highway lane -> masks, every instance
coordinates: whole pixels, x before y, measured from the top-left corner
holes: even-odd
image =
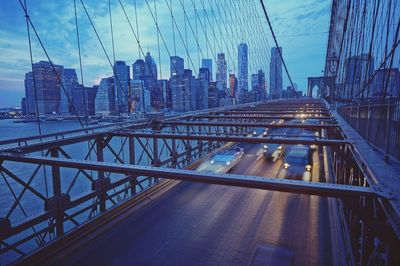
[[[320,197],[223,186],[183,182],[145,208],[135,214],[110,231],[96,238],[93,244],[62,262],[66,265],[239,265],[256,264],[260,261],[269,265],[330,265],[332,260],[332,252],[330,237],[328,207],[326,199]],[[234,173],[283,178],[282,159],[272,162],[266,162],[262,156],[262,145],[244,144],[246,153],[238,164],[230,171]],[[319,180],[319,175],[313,173],[312,180]]]

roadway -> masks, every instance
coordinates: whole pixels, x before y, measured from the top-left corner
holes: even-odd
[[[300,195],[251,189],[186,182],[182,182],[141,210],[123,221],[116,227],[95,239],[91,245],[63,261],[64,265],[332,265],[332,251],[330,235],[330,228],[327,199],[315,196]],[[262,155],[262,144],[243,144],[246,154],[230,171],[232,173],[284,178],[283,160],[279,159],[274,162],[267,162]],[[309,178],[318,182],[323,180],[319,153],[315,151],[312,174]],[[298,129],[292,129],[291,133],[296,135]]]

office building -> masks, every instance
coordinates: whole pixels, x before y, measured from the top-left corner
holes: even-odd
[[[77,86],[79,86],[78,79],[75,69],[68,69],[64,68],[62,72],[62,82],[64,89],[61,89],[60,104],[60,114],[67,115],[71,114],[75,116],[74,110],[71,105],[72,99],[71,91],[76,89]]]
[[[179,75],[183,76],[184,74],[184,59],[178,56],[171,56],[170,59],[170,75],[171,77],[175,75]]]
[[[366,86],[374,71],[374,58],[367,54],[363,54],[358,56],[353,56],[347,59],[345,63],[345,78],[344,83],[345,85],[344,98],[348,99],[353,98],[361,98],[361,94],[364,93],[364,97],[367,97],[368,89],[364,86]]]
[[[241,43],[238,48],[238,93],[241,94],[248,90],[248,47],[246,43]]]
[[[212,59],[202,59],[202,68],[206,68],[209,70],[210,80],[208,81],[213,81],[213,77],[212,64]]]
[[[196,104],[196,109],[200,110],[203,109],[207,109],[209,104],[208,98],[208,94],[210,79],[210,73],[208,68],[200,68],[199,70],[197,95]]]
[[[258,101],[262,101],[266,99],[266,88],[265,73],[261,70],[259,70],[257,74],[252,74],[252,90],[256,95],[256,100]]]
[[[108,77],[110,78],[105,78],[101,79],[96,96],[94,101],[95,111],[96,114],[107,115],[112,115],[116,113],[116,96],[115,91],[114,78],[112,77]]]
[[[270,69],[270,94],[272,99],[277,99],[282,97],[282,61],[280,53],[282,53],[282,48],[280,47],[273,47],[271,48]]]
[[[52,114],[60,112],[61,84],[63,66],[53,64],[55,70],[48,61],[41,61],[33,64],[33,75],[31,71],[25,75],[25,90],[27,105],[27,112],[33,115],[37,115],[36,108],[37,103],[38,115]]]
[[[229,74],[229,89],[230,97],[232,98],[236,98],[238,86],[238,81],[235,75],[236,74]]]
[[[132,79],[135,80],[141,80],[142,78],[145,74],[145,62],[141,59],[137,59],[132,65]]]
[[[218,102],[219,104],[218,97],[218,92],[216,82],[211,82],[209,83],[208,98],[208,107],[210,108],[214,108],[218,107]]]
[[[226,87],[227,77],[227,65],[224,53],[218,53],[217,60],[217,68],[216,77],[217,87],[219,91],[225,91],[227,86]]]
[[[130,84],[130,73],[129,66],[123,61],[116,61],[114,65],[114,75],[115,81],[114,83],[116,87],[117,107],[118,114],[119,113],[127,113],[129,112],[129,108],[128,101],[129,95],[128,95]]]

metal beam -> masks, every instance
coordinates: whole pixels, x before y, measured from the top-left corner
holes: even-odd
[[[237,110],[227,111],[222,111],[212,112],[210,113],[217,114],[225,114],[229,115],[233,114],[235,115],[244,114],[249,115],[253,114],[270,115],[274,115],[293,114],[298,114],[303,113],[316,115],[314,114],[321,114],[327,116],[331,114],[327,111],[323,111],[319,112],[315,111],[306,111],[306,112],[298,110],[298,111],[283,110],[277,111],[271,110],[273,111],[254,110],[255,109],[251,110],[241,110],[235,111]]]
[[[187,170],[134,165],[120,164],[90,161],[65,159],[36,156],[30,156],[10,154],[0,154],[0,160],[47,165],[70,168],[77,168],[98,171],[104,171],[128,175],[141,176],[147,176],[188,181],[215,184],[242,187],[285,192],[315,195],[341,198],[365,196],[372,196],[370,197],[380,196],[370,187],[362,187],[325,183],[298,181],[300,180],[293,180],[241,175],[202,172]]]
[[[287,144],[291,144],[293,145],[298,144],[311,145],[313,144],[325,146],[333,146],[349,144],[349,142],[344,140],[334,139],[326,139],[314,138],[316,139],[301,137],[296,138],[290,137],[285,138],[281,137],[259,137],[237,136],[233,136],[230,134],[200,134],[196,133],[190,134],[163,133],[147,132],[135,132],[120,131],[116,132],[111,132],[112,136],[127,137],[154,138],[172,139],[191,140],[208,140],[215,141],[232,142],[262,144],[268,143]]]
[[[249,114],[240,114],[238,115],[234,114],[231,114],[227,115],[200,115],[190,116],[191,118],[202,119],[281,119],[285,120],[298,119],[317,119],[323,121],[329,121],[335,119],[332,117],[311,116],[303,117],[299,117],[294,114],[293,113],[290,117],[290,114],[282,115],[270,116],[272,115],[254,114],[255,115]]]
[[[224,127],[224,126],[247,127],[254,127],[277,128],[292,128],[315,129],[321,129],[334,128],[340,126],[336,123],[326,124],[284,124],[285,123],[279,124],[272,124],[265,122],[229,122],[223,121],[225,122],[207,121],[163,121],[162,124],[167,125],[181,125],[204,126],[219,126]]]

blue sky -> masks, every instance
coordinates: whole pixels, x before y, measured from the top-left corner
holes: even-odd
[[[313,0],[264,0],[279,42],[283,49],[283,54],[294,82],[305,92],[307,84],[306,77],[321,75],[324,63],[329,26],[331,0]],[[0,107],[19,105],[21,99],[24,95],[24,74],[30,70],[30,64],[25,19],[18,0],[0,2]],[[65,1],[27,0],[30,16],[53,62],[57,64],[61,64],[65,67],[78,69],[79,63],[77,49],[74,17],[73,0]],[[103,77],[111,75],[111,69],[91,28],[80,4],[78,4],[78,16],[82,46],[84,79],[85,85],[90,86],[97,83]],[[112,10],[115,40],[116,59],[124,60],[131,64],[138,58],[137,46],[121,9],[117,4],[117,0],[112,0]],[[138,7],[140,41],[145,52],[149,51],[154,55],[158,66],[157,45],[157,37],[154,24],[148,8],[143,0],[137,0]],[[84,0],[89,12],[103,41],[108,54],[112,54],[111,40],[109,31],[108,0]],[[157,0],[157,9],[160,28],[169,50],[173,50],[171,23],[170,14],[165,0]],[[269,51],[257,52],[250,45],[249,50],[266,58],[261,66],[257,66],[263,60],[249,58],[252,62],[250,68],[251,73],[259,67],[269,68]],[[194,37],[189,35],[188,42],[189,52],[193,59],[192,64],[186,61],[186,67],[198,68],[197,51]],[[161,48],[161,71],[164,79],[169,76],[169,68],[168,55],[165,49]],[[45,56],[38,43],[32,33],[34,61],[45,60]],[[174,0],[174,14],[179,25],[183,25],[183,12],[179,13],[178,7],[181,0]],[[133,1],[122,0],[134,26],[134,14]],[[176,34],[178,55],[185,56],[184,48]],[[186,0],[187,14],[191,18],[195,17],[190,1]],[[255,5],[260,10],[259,1],[241,0]],[[206,53],[205,38],[199,35],[199,40],[204,44],[202,50]],[[236,61],[231,63],[227,55],[229,69],[235,68]],[[267,38],[271,47],[273,42],[269,34]],[[236,58],[235,51],[231,51],[231,57]],[[288,85],[286,77],[284,77],[284,86]]]

